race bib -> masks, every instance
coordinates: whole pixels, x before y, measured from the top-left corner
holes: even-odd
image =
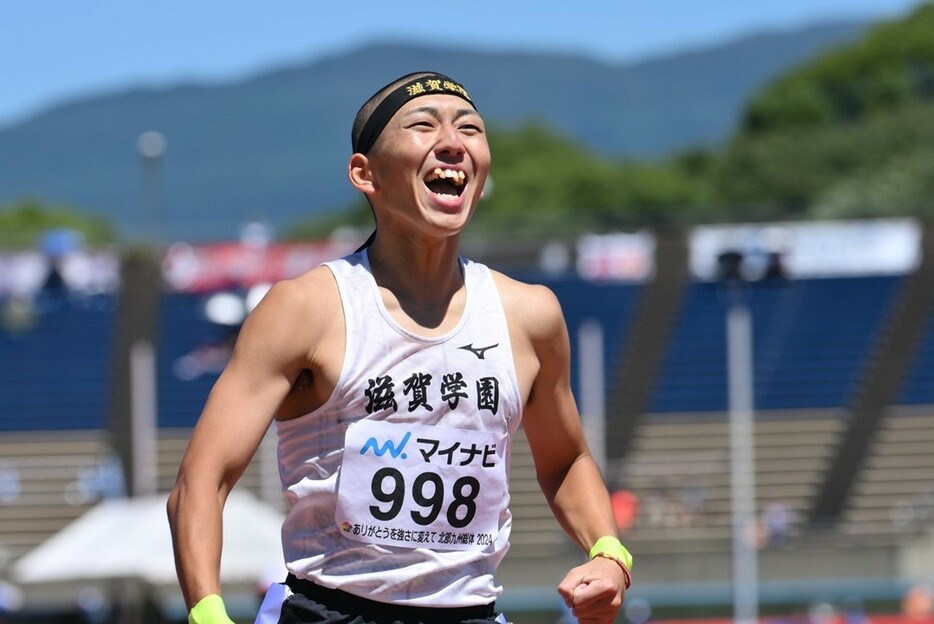
[[[354,541],[411,548],[424,547],[440,550],[481,550],[492,545],[498,531],[500,512],[507,503],[506,434],[410,424],[363,420],[348,426],[339,482],[336,522],[343,534]]]

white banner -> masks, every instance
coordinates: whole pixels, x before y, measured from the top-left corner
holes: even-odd
[[[722,252],[733,251],[743,255],[743,270],[748,279],[755,279],[763,273],[772,255],[778,254],[786,277],[833,277],[904,274],[916,270],[921,258],[921,226],[913,219],[889,219],[885,220],[806,222],[701,226],[691,229],[689,241],[690,267],[693,275],[700,280],[717,280],[717,259]]]
[[[50,279],[53,269],[58,272],[62,285],[74,292],[82,294],[96,294],[113,292],[118,288],[120,281],[120,264],[118,255],[110,250],[94,251],[77,250],[55,258],[36,250],[3,253],[0,253],[0,297],[30,297],[43,288]]]

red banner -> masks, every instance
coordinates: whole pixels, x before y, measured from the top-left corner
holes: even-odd
[[[167,285],[174,290],[184,292],[207,292],[226,289],[249,287],[259,284],[271,284],[280,280],[295,277],[325,262],[342,256],[352,251],[355,244],[345,241],[259,245],[236,243],[202,244],[196,245],[181,243],[170,246],[163,259],[163,275]]]

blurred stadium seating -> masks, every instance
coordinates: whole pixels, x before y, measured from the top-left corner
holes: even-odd
[[[926,305],[920,340],[913,341],[898,372],[897,391],[883,408],[871,441],[850,468],[854,479],[841,511],[829,524],[814,514],[869,377],[888,363],[877,361],[903,310],[908,290],[933,288],[929,281],[891,274],[786,279],[780,282],[750,284],[744,293],[753,317],[756,422],[755,461],[758,512],[779,501],[789,513],[786,535],[773,549],[766,534],[757,535],[764,558],[763,583],[776,582],[774,594],[802,564],[819,543],[831,544],[840,566],[815,564],[814,573],[830,576],[868,552],[891,563],[899,548],[934,528],[934,306]],[[117,444],[110,432],[114,416],[115,329],[120,312],[115,294],[38,299],[25,321],[0,328],[0,577],[20,557],[104,497],[123,495]],[[705,578],[714,583],[728,578],[731,531],[724,291],[717,283],[685,276],[679,296],[667,300],[665,344],[643,404],[624,443],[607,439],[607,480],[634,493],[640,504],[633,524],[623,528],[627,541],[639,557],[643,583],[657,588],[697,573],[697,561],[706,561]],[[226,359],[237,329],[211,322],[203,313],[208,293],[167,291],[159,297],[157,342],[158,490],[167,491],[203,402]],[[561,301],[572,339],[572,386],[580,390],[578,330],[587,322],[597,321],[603,329],[607,420],[618,417],[612,400],[625,380],[623,371],[637,369],[643,355],[632,350],[641,307],[652,282],[599,281],[572,274],[526,274],[521,277],[548,285]],[[512,468],[513,546],[503,572],[507,585],[552,584],[542,576],[542,559],[578,557],[550,513],[535,481],[534,466],[522,435],[515,445]],[[272,440],[251,464],[240,486],[280,506]],[[868,577],[887,577],[889,594],[899,589],[897,567],[876,566],[865,573],[852,569],[840,591],[858,591]]]

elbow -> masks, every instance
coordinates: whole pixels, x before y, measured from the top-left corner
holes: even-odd
[[[184,512],[186,495],[189,490],[186,486],[185,480],[180,474],[167,498],[166,505],[166,511],[170,527],[174,533],[179,516]]]
[[[557,493],[577,466],[583,461],[590,459],[589,454],[583,453],[556,464],[549,470],[539,470],[537,473],[537,479],[542,489],[545,493]]]
[[[174,533],[175,525],[175,520],[177,516],[179,505],[180,494],[178,485],[176,485],[169,494],[166,504],[166,512],[170,528]]]

